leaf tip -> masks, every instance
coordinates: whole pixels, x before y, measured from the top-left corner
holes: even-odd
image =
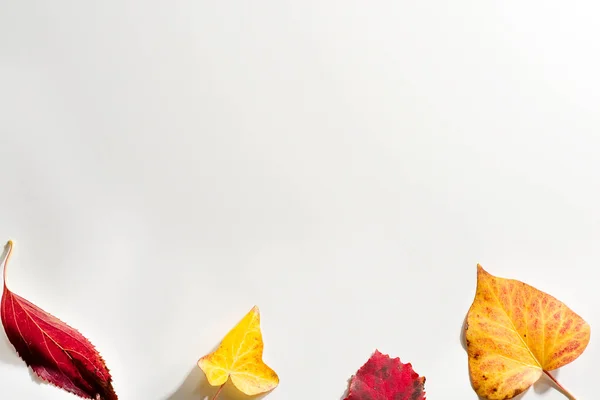
[[[485,275],[489,275],[489,274],[478,262],[477,267],[477,272],[478,276]]]

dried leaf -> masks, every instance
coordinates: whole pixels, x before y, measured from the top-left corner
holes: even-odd
[[[258,308],[254,307],[225,337],[216,351],[203,357],[198,361],[198,365],[205,373],[210,384],[214,386],[224,385],[228,379],[242,392],[247,395],[254,395],[270,391],[278,385],[279,379],[276,373],[262,361],[263,349],[263,342],[260,327],[260,316]]]
[[[400,358],[391,358],[387,355],[385,355],[376,350],[369,360],[365,363],[351,379],[348,395],[344,400],[426,400],[424,389],[425,377],[420,377],[412,368],[411,363],[405,364],[401,363]]]
[[[569,398],[575,399],[547,372],[561,367],[575,360],[585,350],[590,338],[590,327],[583,319],[554,297],[519,281],[494,277],[478,265],[477,291],[474,301],[468,313],[466,337],[470,374],[473,387],[479,396],[491,400],[512,398],[527,389],[545,373]]]
[[[117,400],[117,396],[113,390],[110,373],[100,355],[89,341],[76,330],[8,289],[6,283],[6,270],[13,244],[9,240],[4,266],[4,288],[0,308],[1,320],[8,338],[19,355],[34,372],[40,378],[56,386],[83,398],[101,400]]]

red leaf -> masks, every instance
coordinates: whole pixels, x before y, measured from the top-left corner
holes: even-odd
[[[376,350],[369,360],[365,363],[351,379],[348,395],[344,400],[426,400],[424,389],[425,377],[420,377],[412,368],[411,363],[405,364],[401,363],[399,358],[391,358],[387,355],[385,355]]]
[[[118,400],[117,396],[113,390],[110,374],[102,358],[91,343],[76,330],[23,298],[11,292],[6,285],[6,267],[12,251],[12,241],[8,241],[7,246],[7,253],[4,263],[4,288],[0,308],[0,316],[7,336],[19,355],[32,370],[42,379],[54,385],[83,398],[99,400]]]

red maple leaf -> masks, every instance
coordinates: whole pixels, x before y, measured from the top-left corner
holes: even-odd
[[[365,363],[351,379],[348,395],[344,400],[426,400],[424,389],[425,377],[420,377],[412,368],[411,363],[405,364],[401,363],[400,358],[391,358],[387,355],[385,355],[376,350],[369,360]]]
[[[6,266],[12,250],[12,241],[7,243],[7,253],[4,263],[4,288],[0,305],[0,314],[3,326],[8,338],[19,355],[32,370],[42,379],[54,385],[83,398],[99,400],[118,400],[112,386],[111,376],[102,358],[91,343],[76,330],[30,302],[10,291],[6,285]]]

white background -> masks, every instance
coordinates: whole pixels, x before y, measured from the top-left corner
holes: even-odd
[[[280,374],[281,383],[268,400],[341,399],[350,377],[377,348],[411,363],[425,378],[429,399],[477,399],[469,383],[466,354],[459,339],[463,319],[473,298],[477,262],[494,275],[519,279],[557,296],[597,329],[600,325],[598,282],[600,259],[600,43],[599,6],[560,2],[402,1],[305,1],[233,2],[171,1],[36,2],[2,0],[0,21],[0,167],[2,173],[0,241],[14,238],[17,250],[9,272],[10,288],[81,330],[100,349],[111,369],[119,399],[197,400],[213,394],[195,365],[255,303],[261,308],[266,362]],[[3,335],[0,339],[0,396],[4,399],[75,399],[54,387],[35,383]],[[558,379],[580,399],[597,399],[599,344],[593,332],[591,344],[580,358],[560,371]],[[559,393],[540,384],[523,398],[564,399]]]

